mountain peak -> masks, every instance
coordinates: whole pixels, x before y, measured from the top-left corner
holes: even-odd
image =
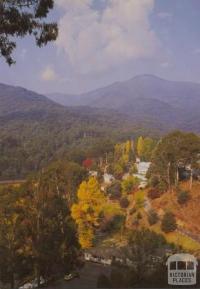
[[[86,105],[91,107],[109,109],[113,109],[119,112],[128,114],[138,120],[146,119],[155,121],[166,124],[175,128],[182,128],[180,123],[186,123],[185,128],[189,122],[188,117],[198,115],[200,108],[200,85],[188,82],[180,82],[165,80],[157,76],[150,74],[142,74],[123,82],[118,82],[103,88],[97,89],[88,93],[83,94],[77,97],[63,99],[62,104],[68,105],[70,100],[70,105],[76,106],[79,105]],[[194,125],[197,120],[193,117]]]
[[[140,74],[142,75],[137,75],[131,78],[130,80],[140,80],[145,81],[149,80],[156,81],[154,80],[159,81],[168,81],[166,80],[165,80],[155,75],[151,74]]]

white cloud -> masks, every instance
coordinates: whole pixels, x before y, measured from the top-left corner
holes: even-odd
[[[105,8],[99,11],[94,9],[93,0],[57,0],[58,4],[63,10],[64,14],[59,23],[59,36],[57,42],[57,46],[64,51],[73,68],[76,71],[83,74],[106,70],[110,68],[119,66],[130,61],[138,59],[151,58],[156,55],[159,46],[159,42],[154,32],[150,26],[149,17],[154,7],[154,0],[107,0],[107,4]]]
[[[57,79],[57,77],[56,73],[52,67],[48,66],[42,71],[41,75],[41,79],[45,81],[53,81]]]

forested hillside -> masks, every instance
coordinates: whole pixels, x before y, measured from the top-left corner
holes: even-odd
[[[78,161],[82,160],[87,151],[94,150],[95,145],[100,146],[104,149],[108,149],[105,143],[110,147],[115,140],[119,140],[129,136],[134,137],[134,135],[140,134],[142,129],[144,133],[149,133],[149,130],[144,128],[148,125],[139,125],[133,122],[127,117],[119,113],[103,109],[93,109],[86,107],[66,108],[51,101],[44,96],[35,93],[22,88],[9,86],[1,84],[0,87],[0,180],[23,178],[29,173],[37,170],[45,166],[51,161],[64,156],[78,159]]]

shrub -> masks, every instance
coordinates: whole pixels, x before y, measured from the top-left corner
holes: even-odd
[[[176,220],[174,214],[171,212],[166,212],[163,217],[162,221],[161,226],[162,231],[166,233],[173,232],[177,227]]]
[[[168,185],[165,181],[161,180],[158,185],[157,187],[158,191],[160,191],[161,194],[166,192],[168,189]]]
[[[159,219],[158,216],[158,215],[153,209],[149,211],[148,216],[148,221],[150,225],[153,225],[157,223]]]
[[[112,231],[113,230],[118,230],[122,228],[124,226],[125,222],[125,216],[121,215],[116,215],[116,217],[115,215],[111,224]]]
[[[158,186],[159,182],[159,178],[156,176],[152,176],[149,181],[150,186],[154,188]]]
[[[130,210],[130,215],[134,215],[132,214],[136,213],[137,209],[135,207]]]
[[[118,163],[113,166],[113,171],[115,178],[120,179],[121,179],[122,176],[124,172],[124,168]]]
[[[144,192],[142,191],[140,191],[136,193],[135,198],[135,205],[137,209],[143,208],[145,203],[145,199]]]
[[[142,215],[139,211],[137,214],[137,218],[138,220],[142,219]]]
[[[139,219],[135,218],[133,219],[133,223],[131,223],[135,226],[138,226],[139,224]]]
[[[125,193],[130,193],[138,186],[139,182],[138,178],[131,176],[130,175],[127,179],[123,180],[122,185],[122,191]]]
[[[107,193],[109,196],[111,200],[119,200],[121,197],[121,185],[120,181],[114,181],[107,189]]]
[[[134,174],[138,173],[138,170],[136,164],[134,164],[130,169],[130,174]]]
[[[129,200],[125,197],[121,199],[120,202],[120,206],[123,208],[127,208],[129,205]]]
[[[162,194],[157,188],[153,188],[154,189],[150,189],[148,192],[148,196],[150,199],[154,199],[159,198]]]
[[[100,228],[101,232],[106,233],[110,233],[115,231],[119,231],[124,225],[125,221],[125,217],[122,215],[117,214],[109,218],[102,217],[103,221],[101,223]]]
[[[182,205],[182,204],[186,204],[190,198],[190,193],[187,191],[180,191],[179,193],[178,191],[177,198],[178,203]]]

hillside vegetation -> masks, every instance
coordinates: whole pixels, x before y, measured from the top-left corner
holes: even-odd
[[[35,93],[22,88],[9,86],[1,84],[0,87],[0,180],[25,178],[29,173],[37,171],[52,161],[63,157],[70,158],[81,163],[88,153],[90,155],[102,153],[112,148],[114,141],[118,140],[139,134],[141,130],[148,132],[143,125],[132,122],[127,116],[111,111],[103,109],[93,109],[85,107],[78,108],[66,108],[51,101],[44,96]],[[97,146],[98,150],[94,148]]]
[[[200,198],[200,182],[194,182],[192,189],[190,189],[190,185],[189,182],[185,182],[181,183],[180,188],[183,191],[189,191],[190,193],[190,198],[187,202],[187,203],[183,205],[179,204],[178,200],[177,199],[177,194],[176,190],[164,194],[159,198],[152,201],[152,204],[155,209],[161,214],[166,210],[168,210],[172,211],[175,215],[179,225],[183,230],[190,232],[195,236],[200,236],[200,228],[199,224],[200,216],[199,204]]]

